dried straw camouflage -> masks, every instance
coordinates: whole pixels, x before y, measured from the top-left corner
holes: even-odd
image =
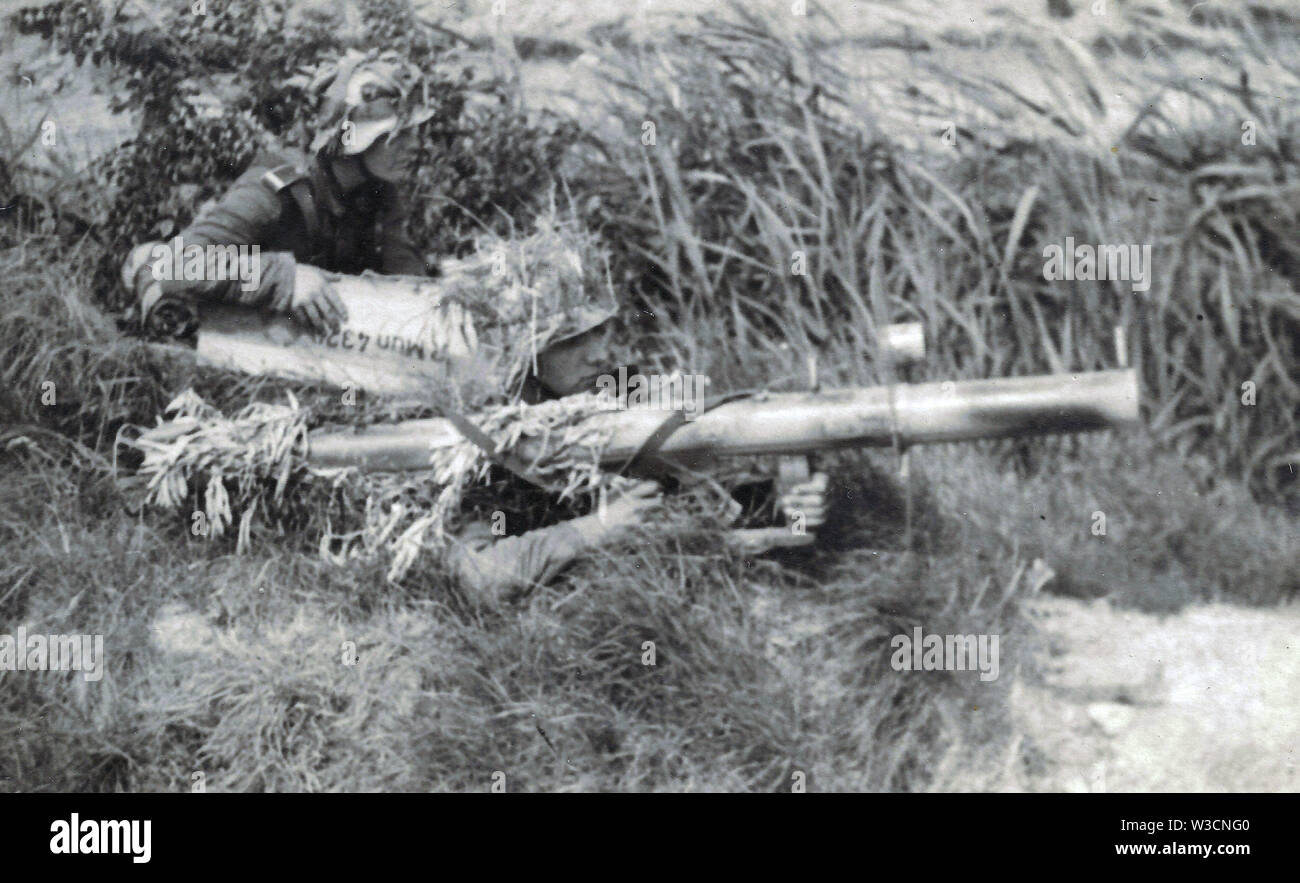
[[[618,316],[618,305],[606,281],[591,266],[598,251],[590,234],[544,219],[533,234],[521,239],[483,238],[471,257],[443,262],[443,276],[437,281],[444,303],[458,303],[472,319],[478,346],[496,353],[499,373],[495,383],[500,398],[511,399],[518,394],[527,375],[535,368],[537,356],[551,346],[604,324]]]
[[[540,352],[616,316],[615,299],[592,265],[597,252],[591,235],[547,220],[532,235],[519,239],[483,238],[474,256],[444,263],[444,276],[437,280],[405,279],[416,286],[427,286],[438,300],[437,315],[469,326],[456,332],[480,349],[479,396],[465,395],[460,403],[500,450],[514,450],[524,438],[542,439],[545,454],[529,463],[532,471],[571,494],[595,492],[602,484],[622,481],[599,469],[599,452],[607,440],[602,431],[584,422],[608,405],[599,395],[584,394],[526,407],[517,395]],[[167,407],[173,418],[124,441],[144,454],[140,474],[147,503],[170,508],[182,507],[201,485],[208,527],[214,536],[237,524],[240,548],[246,548],[257,511],[270,513],[287,505],[284,488],[291,483],[352,481],[351,470],[311,470],[305,456],[306,427],[314,416],[290,396],[287,406],[256,403],[228,419],[188,391]],[[391,552],[390,579],[400,579],[426,545],[442,546],[468,486],[485,477],[493,459],[467,438],[430,449],[429,471],[402,479],[400,488],[368,486],[365,527],[349,556]],[[422,507],[397,503],[418,482],[427,500]]]

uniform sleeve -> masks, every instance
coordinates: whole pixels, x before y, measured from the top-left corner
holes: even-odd
[[[493,541],[470,542],[455,547],[449,558],[455,575],[462,586],[479,598],[494,600],[504,600],[511,595],[548,582],[577,557],[594,546],[594,533],[584,529],[585,517],[568,522],[531,531],[520,536],[498,538]]]
[[[280,222],[280,198],[260,183],[265,167],[256,165],[243,174],[220,200],[205,207],[189,226],[171,242],[172,249],[180,249],[180,259],[169,272],[160,273],[163,294],[185,294],[194,297],[286,311],[292,299],[296,262],[291,252],[262,252],[260,245],[270,240],[276,224]],[[259,245],[255,261],[249,266],[228,263],[233,250],[219,251],[209,246],[248,246]],[[203,248],[203,271],[195,274],[191,256],[197,255],[192,246]]]
[[[412,242],[404,234],[404,224],[409,207],[407,201],[398,194],[394,188],[390,189],[380,221],[380,254],[382,273],[392,275],[412,275],[421,276],[430,275],[429,268]]]

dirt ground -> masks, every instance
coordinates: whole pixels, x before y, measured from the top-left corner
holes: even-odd
[[[1011,690],[1014,715],[1024,732],[1024,789],[1036,791],[1184,792],[1239,791],[1293,792],[1300,789],[1297,750],[1300,734],[1300,611],[1294,607],[1251,609],[1221,604],[1189,607],[1174,615],[1163,616],[1113,609],[1107,602],[1049,598],[1035,601],[1032,611],[1044,639],[1041,678],[1023,678]]]

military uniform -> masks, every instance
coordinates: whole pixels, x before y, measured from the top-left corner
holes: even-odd
[[[295,264],[300,261],[327,271],[354,274],[370,269],[386,274],[426,275],[430,269],[401,231],[407,205],[395,185],[370,180],[349,194],[343,194],[320,163],[280,153],[260,155],[221,199],[208,205],[180,235],[179,247],[219,245],[257,245],[260,250],[261,282],[255,290],[245,291],[239,279],[162,280],[161,295],[193,295],[284,312],[292,301]]]
[[[470,524],[454,538],[445,558],[457,581],[472,597],[499,602],[547,583],[575,560],[598,546],[600,533],[590,516],[542,528],[535,528],[519,536],[497,537],[492,535],[488,525],[481,523]]]

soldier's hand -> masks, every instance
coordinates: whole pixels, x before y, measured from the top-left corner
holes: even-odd
[[[346,309],[324,273],[311,265],[297,264],[295,269],[294,290],[289,312],[293,319],[305,327],[323,334],[335,332],[347,319]]]
[[[640,522],[645,514],[662,503],[663,497],[662,490],[656,481],[641,481],[625,490],[616,500],[609,502],[598,510],[598,516],[603,524],[609,527],[629,526]]]
[[[801,514],[804,528],[810,531],[824,524],[829,507],[828,494],[828,475],[822,471],[812,475],[808,481],[782,489],[779,499],[779,507],[787,519],[793,520]]]

